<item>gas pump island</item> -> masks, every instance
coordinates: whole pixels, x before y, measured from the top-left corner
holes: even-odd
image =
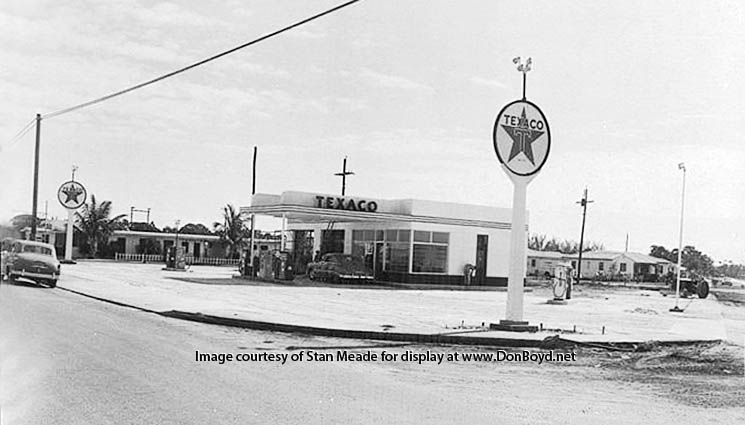
[[[546,118],[538,106],[526,99],[526,76],[531,68],[531,58],[523,64],[518,56],[513,61],[523,75],[523,97],[504,106],[497,116],[493,130],[493,143],[496,154],[503,170],[512,181],[514,189],[513,197],[506,313],[505,319],[490,325],[490,329],[497,330],[536,332],[538,327],[523,320],[523,307],[524,281],[526,274],[526,247],[527,243],[526,202],[527,186],[537,175],[547,160],[551,143],[549,127]]]

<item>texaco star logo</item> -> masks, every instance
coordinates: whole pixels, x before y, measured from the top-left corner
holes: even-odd
[[[529,176],[537,173],[546,161],[550,148],[550,132],[546,118],[537,106],[526,100],[520,100],[511,103],[504,107],[495,120],[493,137],[494,147],[499,160],[507,169],[511,173],[518,176]]]
[[[58,199],[62,206],[69,209],[77,209],[85,203],[87,197],[87,193],[84,187],[79,183],[75,181],[69,181],[62,184],[58,191]]]

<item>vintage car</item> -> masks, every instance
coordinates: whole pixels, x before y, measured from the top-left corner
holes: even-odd
[[[18,278],[23,278],[31,280],[41,284],[45,284],[51,287],[55,287],[60,273],[60,263],[57,259],[54,246],[44,243],[25,240],[14,240],[10,241],[4,240],[3,242],[2,269],[4,276],[12,281]]]
[[[323,255],[319,261],[309,263],[307,267],[307,274],[310,280],[314,280],[318,279],[335,283],[354,282],[366,281],[370,282],[374,279],[372,271],[365,264],[363,259],[349,255],[338,253],[328,253]]]
[[[704,277],[691,273],[684,273],[680,279],[680,294],[682,298],[687,298],[695,294],[702,299],[707,298],[710,290],[710,284]],[[671,274],[666,279],[672,291],[675,291],[677,286],[677,278]]]

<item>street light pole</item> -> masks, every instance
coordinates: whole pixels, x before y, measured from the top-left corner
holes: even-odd
[[[683,171],[683,176],[681,200],[680,226],[679,231],[679,243],[677,265],[676,292],[676,302],[674,308],[670,309],[671,312],[681,312],[684,310],[679,307],[681,274],[682,256],[682,243],[683,235],[684,215],[686,170],[684,163],[679,163],[677,167]]]

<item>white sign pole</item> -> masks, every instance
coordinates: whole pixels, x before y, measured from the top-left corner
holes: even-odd
[[[506,310],[506,320],[520,322],[523,320],[523,304],[524,282],[526,271],[526,246],[527,242],[526,235],[526,196],[529,179],[517,177],[512,179],[514,184],[511,227],[510,259],[508,277],[507,299]]]
[[[531,58],[524,65],[518,57],[513,60],[514,64],[519,64],[518,69],[523,75],[523,98],[506,105],[498,114],[494,124],[493,139],[495,151],[503,169],[513,182],[513,195],[510,250],[505,318],[498,323],[489,325],[491,329],[513,331],[537,331],[537,327],[523,320],[523,295],[527,264],[526,252],[527,248],[527,210],[526,206],[527,186],[544,165],[550,150],[550,134],[547,120],[538,106],[527,100],[525,96],[526,76],[531,67]]]
[[[83,205],[87,198],[87,192],[83,185],[75,181],[75,173],[78,167],[73,165],[72,170],[72,179],[62,184],[58,190],[57,196],[60,203],[68,212],[68,216],[66,232],[65,249],[65,255],[64,262],[73,264],[72,257],[74,230],[74,212]]]
[[[73,239],[73,234],[74,222],[73,217],[75,209],[68,209],[68,216],[66,233],[65,256],[65,261],[72,261]]]

